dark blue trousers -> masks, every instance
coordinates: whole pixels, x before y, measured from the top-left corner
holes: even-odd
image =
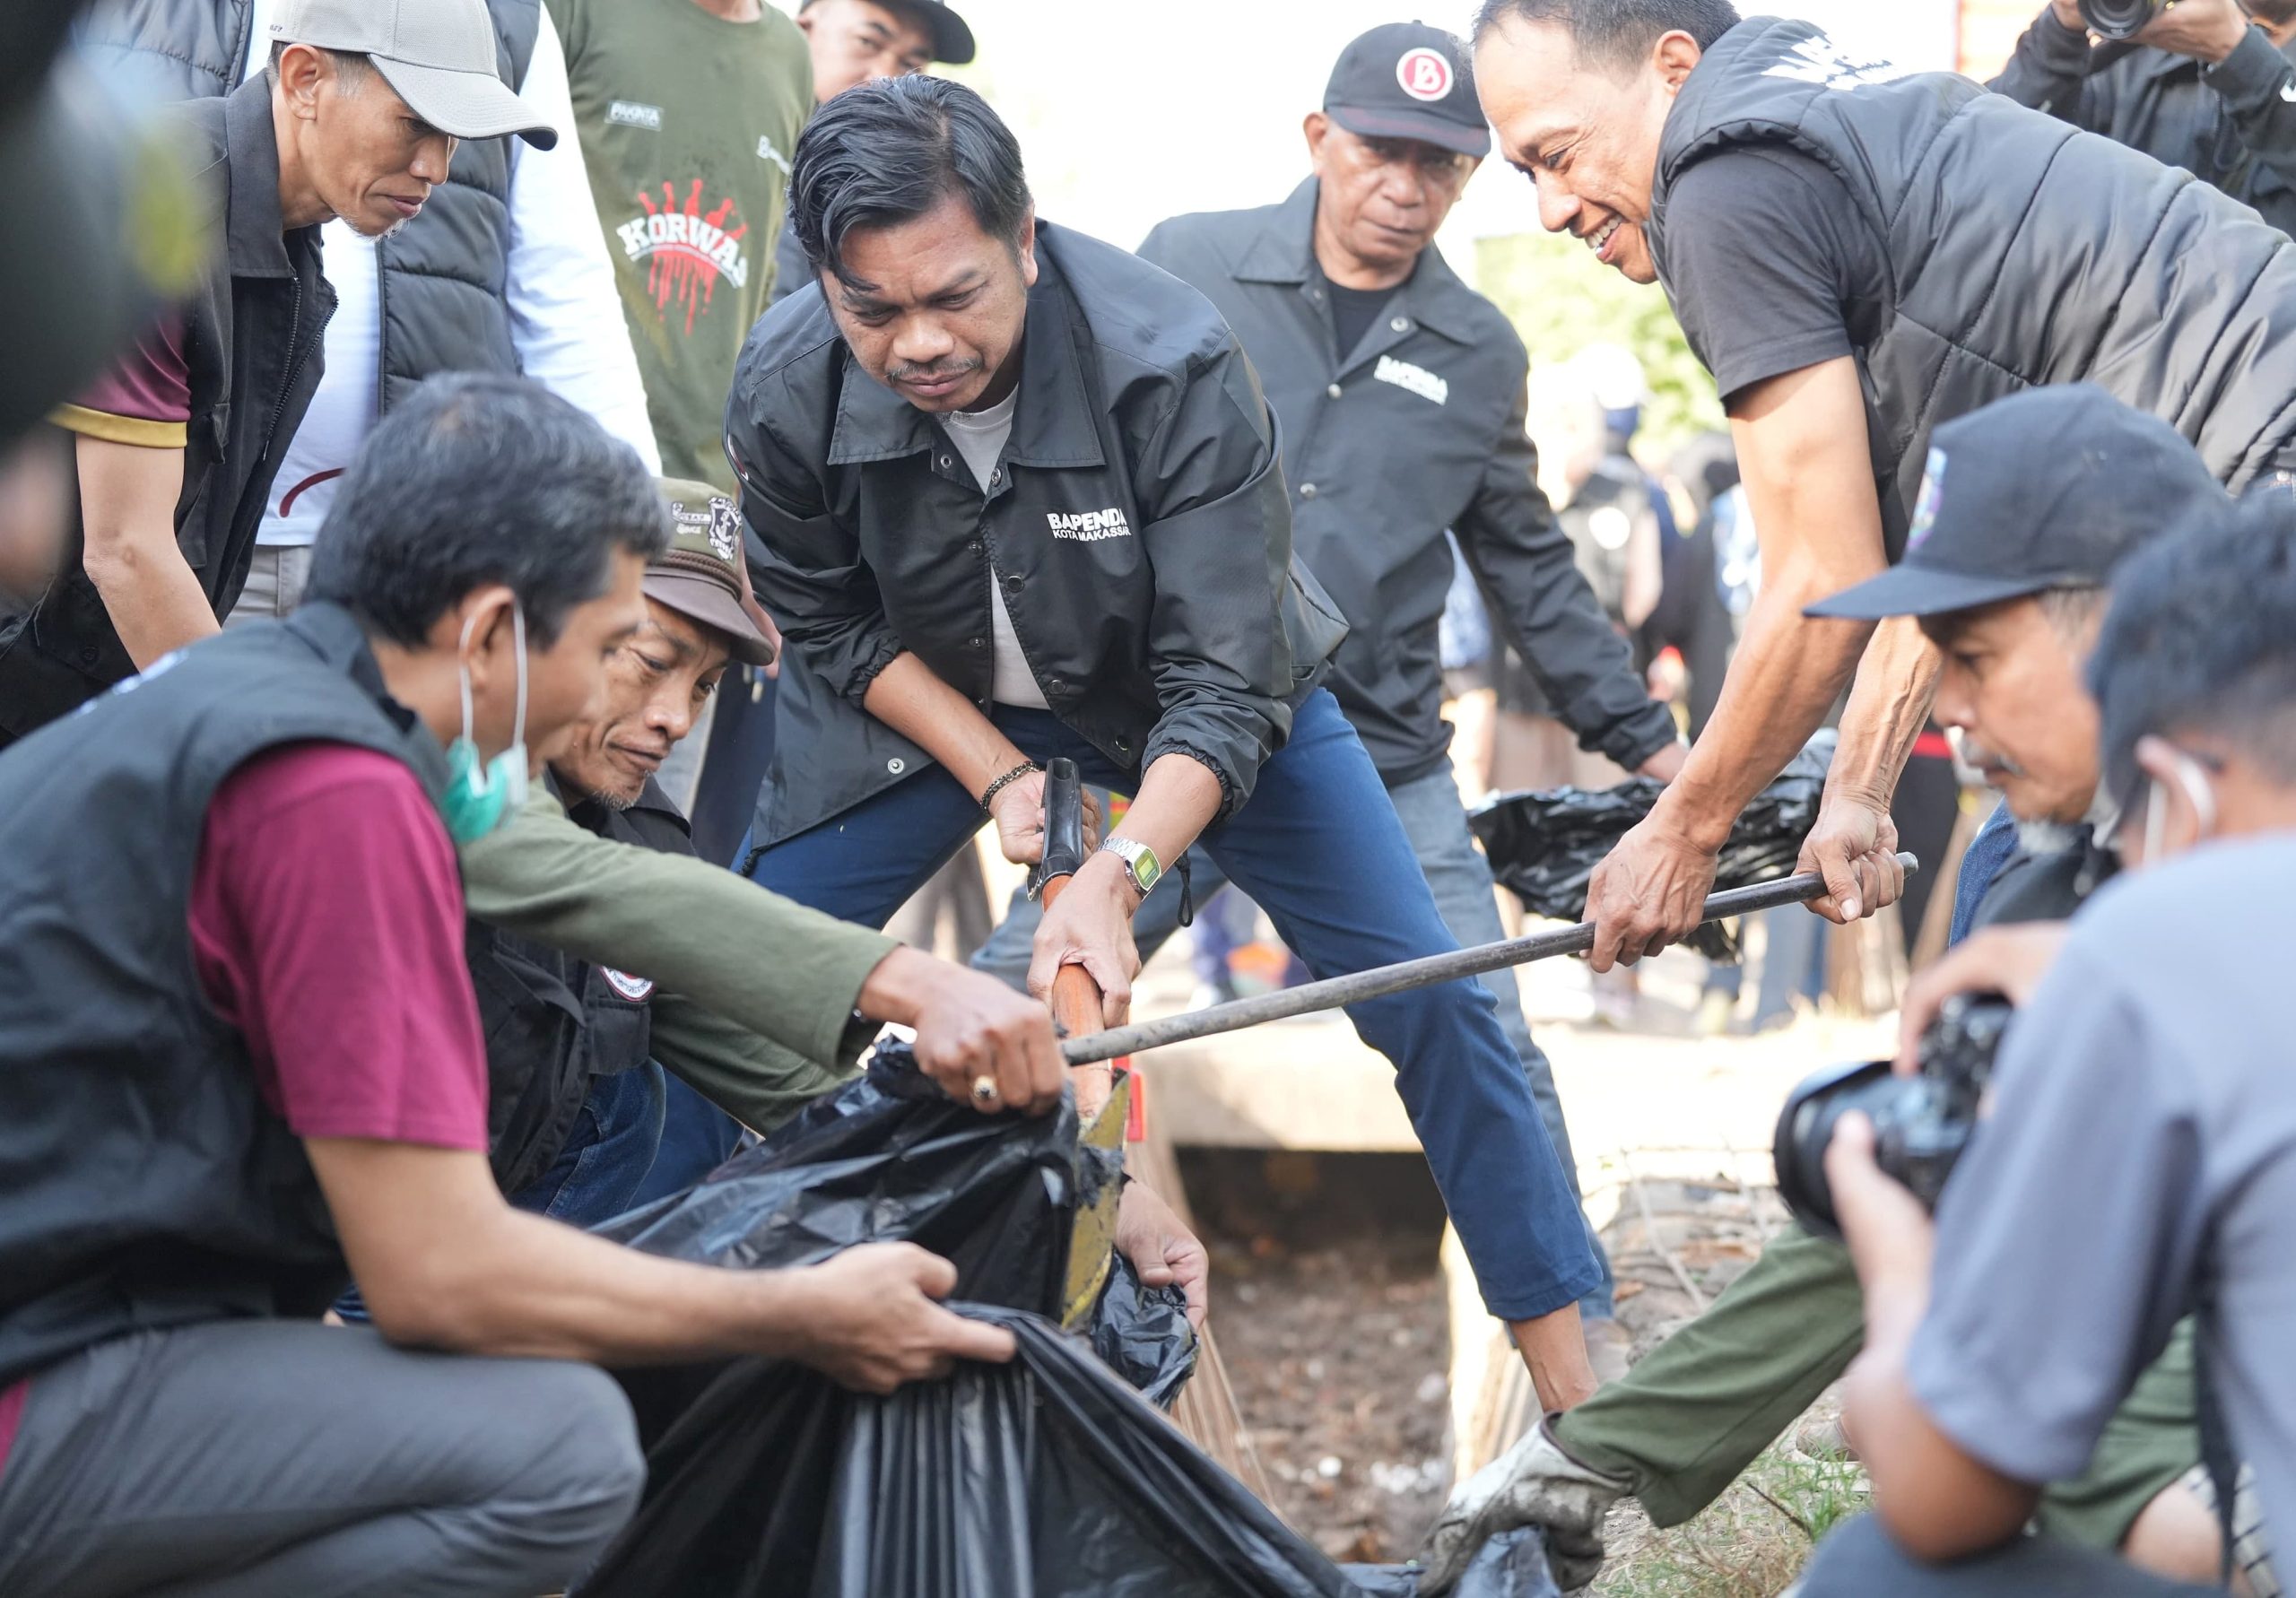
[[[1576,1302],[1600,1281],[1573,1185],[1561,1168],[1488,990],[1471,978],[1370,1002],[1348,1010],[1360,1036],[1396,1067],[1396,1084],[1492,1313],[1510,1322],[1535,1318]],[[1327,691],[1315,692],[1300,709],[1290,742],[1264,765],[1249,803],[1205,834],[1204,845],[1231,880],[1266,911],[1283,940],[1320,979],[1456,949],[1387,795],[1356,734]],[[829,821],[759,853],[748,874],[767,889],[843,918],[878,927],[982,825],[981,811],[959,783],[935,765]],[[993,719],[1024,752],[1040,761],[1063,755],[1078,762],[1085,782],[1132,790],[1138,775],[1118,769],[1049,713],[997,707]]]

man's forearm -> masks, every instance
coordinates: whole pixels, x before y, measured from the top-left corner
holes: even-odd
[[[461,850],[468,912],[474,917],[599,964],[648,977],[806,1060],[830,1067],[843,1067],[865,1040],[868,1029],[855,1027],[850,1015],[871,970],[899,944],[880,934],[796,905],[699,859],[646,849],[596,837],[569,821],[553,798],[541,787],[512,822]]]
[[[1188,755],[1175,753],[1160,756],[1148,769],[1118,831],[1123,836],[1146,844],[1166,866],[1178,860],[1219,812],[1222,794],[1219,781],[1204,763]]]
[[[1709,853],[1718,850],[1740,812],[1780,772],[1818,729],[1856,670],[1870,629],[1857,622],[1805,621],[1801,608],[1848,586],[1818,577],[1804,582],[1767,585],[1752,612],[1715,711],[1674,782],[1662,795],[1652,813],[1664,813],[1684,836]]]
[[[1887,809],[1915,745],[1926,725],[1938,680],[1940,663],[1937,652],[1910,618],[1896,618],[1880,624],[1860,659],[1854,686],[1841,722],[1839,742],[1828,777],[1827,792],[1857,799],[1876,809]]]
[[[865,711],[925,750],[978,799],[997,777],[1028,760],[980,709],[944,681],[915,654],[904,652],[886,665],[870,684],[863,702]]]
[[[218,622],[209,600],[182,554],[174,529],[175,503],[181,491],[184,453],[180,448],[147,447],[84,436],[75,439],[83,534],[83,562],[129,656],[141,670],[165,655],[218,631]]]
[[[1916,1557],[1934,1562],[1961,1558],[1998,1546],[2018,1534],[2038,1496],[2031,1487],[2000,1475],[1970,1455],[1935,1425],[1914,1392],[1907,1373],[1908,1354],[1926,1303],[1926,1283],[1868,1284],[1866,1293],[1867,1343],[1844,1380],[1844,1421],[1872,1484],[1874,1507],[1896,1541]]]

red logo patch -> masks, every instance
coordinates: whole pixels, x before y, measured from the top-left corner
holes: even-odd
[[[1449,60],[1439,51],[1422,47],[1407,51],[1399,60],[1396,71],[1398,83],[1405,93],[1421,101],[1438,101],[1448,96],[1454,85],[1454,69]]]
[[[657,986],[652,980],[621,972],[609,968],[599,967],[600,972],[615,993],[624,999],[634,1003],[646,1002]]]

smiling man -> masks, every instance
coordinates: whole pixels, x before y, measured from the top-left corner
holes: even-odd
[[[1630,280],[1662,283],[1692,346],[1722,390],[1761,542],[1765,579],[1714,715],[1677,781],[1598,870],[1589,890],[1598,970],[1657,951],[1693,926],[1731,821],[1811,734],[1855,676],[1825,803],[1801,863],[1828,879],[1821,912],[1847,920],[1892,901],[1901,888],[1888,804],[1929,707],[1936,658],[1911,621],[1805,620],[1806,605],[1877,573],[1904,552],[1935,427],[2029,386],[2087,380],[2175,427],[2235,491],[2296,465],[2296,245],[2210,185],[1956,78],[1849,58],[1807,22],[1739,17],[1728,0],[1486,0],[1477,22],[1476,81],[1507,158],[1534,181],[1542,225],[1576,236]]]
[[[191,300],[170,313],[106,379],[51,419],[75,437],[79,508],[77,532],[48,587],[20,614],[0,617],[0,744],[25,734],[174,649],[216,631],[245,585],[270,488],[321,379],[323,335],[336,298],[322,274],[320,225],[337,217],[365,236],[380,239],[411,221],[447,175],[457,141],[517,134],[545,148],[557,138],[497,76],[495,32],[482,0],[286,0],[274,13],[271,67],[227,97],[190,102],[174,112],[225,250]]]
[[[752,333],[728,405],[727,450],[741,474],[757,588],[789,646],[778,682],[780,735],[744,866],[752,880],[828,912],[877,926],[985,823],[995,821],[1007,858],[1028,864],[1042,853],[1044,760],[1073,759],[1087,781],[1135,795],[1122,825],[1077,872],[1038,932],[1029,987],[1044,994],[1061,965],[1082,965],[1100,986],[1110,1023],[1126,1014],[1138,960],[1130,921],[1164,874],[1198,838],[1320,977],[1456,949],[1378,773],[1321,677],[1345,626],[1293,553],[1275,418],[1231,327],[1203,294],[1135,256],[1036,219],[1016,140],[977,93],[942,79],[909,76],[852,88],[822,109],[798,145],[792,209],[822,289],[782,302]],[[1511,1323],[1544,1403],[1566,1408],[1593,1389],[1576,1305],[1600,1281],[1576,1201],[1486,989],[1466,980],[1355,1006],[1351,1019],[1388,1059],[1493,1313]]]

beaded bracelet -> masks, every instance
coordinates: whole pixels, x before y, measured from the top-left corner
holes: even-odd
[[[984,812],[987,811],[996,796],[1007,786],[1038,771],[1040,768],[1031,760],[1022,763],[999,776],[990,783],[979,799],[979,803]]]

